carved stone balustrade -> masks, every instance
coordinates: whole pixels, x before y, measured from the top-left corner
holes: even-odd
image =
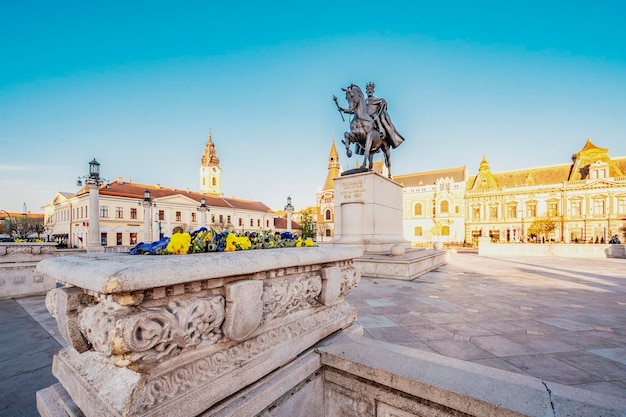
[[[354,247],[314,247],[199,254],[176,256],[133,256],[125,254],[94,254],[49,259],[38,263],[37,272],[67,285],[49,291],[46,300],[47,309],[56,317],[60,332],[70,345],[54,356],[53,373],[60,383],[38,392],[38,409],[43,416],[79,415],[71,408],[77,406],[85,416],[195,416],[289,362],[327,336],[352,324],[358,312],[343,299],[358,283],[360,276],[352,261],[362,253]]]

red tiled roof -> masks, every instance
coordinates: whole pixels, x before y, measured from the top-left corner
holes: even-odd
[[[104,185],[100,187],[100,195],[135,199],[143,201],[145,189],[149,190],[153,200],[178,195],[194,200],[200,204],[203,194],[198,192],[141,184],[114,181],[108,184],[110,188],[108,188]],[[209,194],[204,194],[207,206],[214,207],[230,208],[255,211],[274,212],[267,206],[261,202],[232,198],[228,198],[217,195]],[[77,194],[82,194],[88,191],[84,188]]]
[[[274,229],[287,229],[287,218],[281,217],[274,217]],[[292,220],[292,229],[295,230],[302,230],[302,226],[298,223]]]

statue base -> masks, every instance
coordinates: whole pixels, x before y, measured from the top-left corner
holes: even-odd
[[[394,181],[369,170],[337,178],[334,183],[335,193],[335,237],[331,244],[339,246],[355,246],[360,248],[365,254],[355,260],[355,266],[363,276],[394,279],[411,280],[448,262],[450,256],[446,251],[436,250],[410,249],[410,242],[403,238],[403,219],[402,186]]]

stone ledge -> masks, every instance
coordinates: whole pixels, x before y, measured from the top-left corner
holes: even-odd
[[[626,400],[580,389],[542,381],[533,377],[508,372],[479,365],[369,339],[350,336],[345,338],[343,342],[319,348],[322,365],[374,385],[385,387],[413,397],[418,401],[423,400],[473,416],[558,416],[584,416],[623,417],[626,409]],[[365,393],[356,393],[361,397]]]
[[[127,292],[217,278],[254,274],[263,271],[297,267],[302,265],[325,264],[355,258],[361,255],[361,250],[351,247],[309,247],[208,253],[181,255],[157,256],[118,254],[82,255],[49,259],[39,262],[36,273],[54,276],[59,281],[86,289],[97,293],[110,294]]]

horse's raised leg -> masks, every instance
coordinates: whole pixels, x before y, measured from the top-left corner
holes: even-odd
[[[366,137],[364,156],[363,166],[366,167],[371,170],[373,166],[373,162],[372,143],[373,140],[372,135],[373,134],[372,130],[370,130],[367,135]],[[367,164],[369,161],[369,167]]]
[[[345,146],[346,150],[346,154],[349,159],[352,155],[352,151],[350,149],[350,145],[352,141],[353,143],[353,135],[349,132],[345,132],[344,135],[345,140],[342,140],[342,142]]]

